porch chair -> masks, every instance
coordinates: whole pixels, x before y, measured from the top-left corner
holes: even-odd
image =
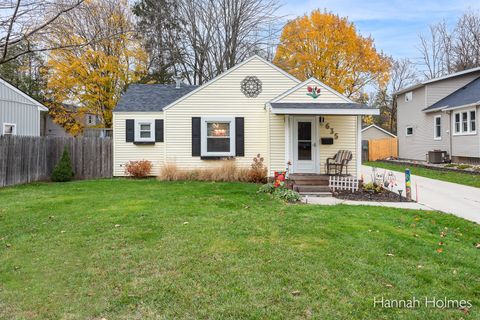
[[[333,157],[327,158],[325,165],[325,169],[326,173],[330,175],[330,174],[341,175],[343,171],[344,166],[345,168],[347,176],[348,174],[348,164],[349,162],[352,158],[352,152],[348,150],[339,150]]]

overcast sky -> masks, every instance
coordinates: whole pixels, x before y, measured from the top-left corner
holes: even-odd
[[[444,19],[452,26],[456,20],[465,10],[470,8],[480,10],[480,0],[426,0],[418,1],[402,0],[384,1],[324,0],[284,0],[284,5],[281,9],[281,13],[291,19],[309,12],[316,8],[325,9],[341,16],[348,17],[350,21],[354,22],[358,30],[364,35],[370,35],[374,38],[376,47],[395,58],[406,57],[414,60],[419,57],[417,48],[418,42],[418,34],[427,32],[428,26]]]

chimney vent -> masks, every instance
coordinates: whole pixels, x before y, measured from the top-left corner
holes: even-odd
[[[176,89],[180,89],[181,87],[181,81],[182,79],[180,77],[176,76],[175,79],[176,86],[175,87]]]

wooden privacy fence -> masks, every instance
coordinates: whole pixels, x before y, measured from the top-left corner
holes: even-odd
[[[38,137],[16,136],[0,136],[0,187],[44,180],[48,180],[54,168],[59,161],[66,145],[70,155],[72,167],[75,174],[75,179],[84,179],[108,177],[112,176],[113,157],[112,140],[108,138]]]
[[[398,157],[398,142],[397,138],[391,137],[393,138],[388,138],[373,140],[368,140],[368,159],[364,159],[370,161],[374,161],[391,157]]]

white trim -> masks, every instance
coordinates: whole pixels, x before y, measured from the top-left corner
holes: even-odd
[[[290,154],[290,145],[291,141],[290,136],[290,117],[289,115],[285,115],[284,117],[285,137],[285,167],[288,168],[288,167],[287,163],[290,162],[292,163],[292,171],[293,169],[293,163]]]
[[[39,111],[48,111],[48,108],[46,107],[42,104],[31,97],[3,79],[1,77],[0,79],[0,83],[24,97],[26,99],[33,103],[36,107],[37,106]]]
[[[13,126],[13,129],[11,134],[9,134],[8,135],[12,135],[16,135],[17,133],[17,127],[16,123],[3,123],[2,129],[2,133],[3,135],[7,135],[8,134],[6,132],[5,131],[5,127],[6,125],[11,126]]]
[[[356,162],[356,179],[360,179],[361,174],[362,154],[362,129],[361,131],[362,123],[362,118],[361,116],[357,116],[357,135]]]
[[[453,127],[452,125],[453,130],[452,135],[455,136],[461,136],[476,135],[477,133],[478,119],[477,121],[478,116],[477,109],[475,108],[469,108],[471,109],[462,110],[454,112],[452,112],[452,121]],[[475,113],[475,131],[471,131],[471,112],[474,111]],[[457,114],[461,115],[459,117],[460,131],[456,133],[455,122],[455,115]],[[467,131],[463,131],[463,120],[462,113],[467,113]]]
[[[435,115],[433,118],[433,132],[434,130],[433,139],[436,140],[442,140],[442,116],[440,115]],[[436,123],[436,119],[440,119],[440,136],[437,136],[436,133],[437,133],[436,129],[437,125]]]
[[[470,69],[466,70],[455,73],[424,81],[408,87],[400,90],[392,94],[394,95],[394,96],[402,94],[408,91],[411,91],[427,84],[451,78],[475,72],[480,71],[480,67]]]
[[[210,117],[201,117],[201,157],[216,156],[235,156],[236,145],[235,142],[235,117],[225,116],[214,116]],[[230,127],[229,126],[230,152],[207,152],[207,122],[228,122]]]
[[[408,136],[413,136],[414,132],[414,127],[412,126],[406,126],[405,129],[405,135]],[[408,134],[408,129],[410,128],[412,129],[412,133],[410,134]]]
[[[300,109],[278,108],[271,108],[273,114],[280,114],[303,115],[380,115],[379,109],[346,109],[348,108],[342,109]]]
[[[194,90],[185,95],[163,108],[163,111],[167,110],[172,107],[196,93],[206,87],[214,83],[242,66],[255,59],[257,59],[271,67],[275,70],[278,71],[297,83],[301,81],[290,74],[268,61],[257,55],[250,56],[251,57],[236,65],[205,83]]]
[[[137,142],[155,142],[155,121],[152,119],[135,119],[134,141]],[[140,135],[140,127],[142,124],[146,124],[150,125],[150,137],[148,138],[142,138]]]
[[[361,130],[362,133],[368,129],[372,128],[373,127],[393,137],[395,137],[397,136],[384,129],[374,124],[373,124],[371,125],[370,125],[362,129]]]
[[[277,102],[292,93],[308,83],[313,82],[327,90],[346,101],[347,102],[352,103],[356,103],[337,91],[325,84],[315,78],[312,77],[297,85],[276,97],[269,101],[269,103],[273,103]]]

